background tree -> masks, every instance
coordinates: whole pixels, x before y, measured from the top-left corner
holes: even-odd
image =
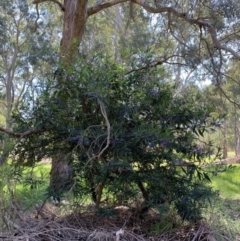
[[[240,85],[239,78],[239,72],[238,68],[239,64],[235,61],[230,61],[229,68],[225,76],[225,81],[227,90],[231,93],[231,98],[229,99],[228,97],[229,102],[233,104],[230,109],[231,122],[234,129],[231,133],[232,133],[233,138],[231,138],[231,144],[232,148],[234,145],[235,154],[239,156],[240,151],[240,147],[239,124],[239,102],[240,104],[239,95],[239,89]]]
[[[49,33],[45,33],[50,23],[45,22],[41,19],[37,19],[37,13],[32,10],[28,5],[27,1],[12,1],[8,0],[1,4],[0,22],[1,32],[1,40],[0,54],[1,58],[0,62],[1,90],[2,99],[1,104],[5,111],[6,123],[6,129],[11,130],[12,127],[11,114],[15,106],[16,106],[22,101],[25,94],[29,94],[33,99],[35,88],[39,82],[43,81],[43,71],[47,72],[46,60],[50,64],[50,60],[48,52],[52,49],[51,41],[52,37]]]
[[[225,2],[217,3],[209,1],[202,2],[200,1],[191,2],[185,1],[178,2],[174,7],[170,6],[158,5],[135,0],[130,2],[139,5],[149,13],[161,14],[163,18],[161,21],[166,23],[168,29],[172,28],[174,34],[179,32],[180,33],[179,24],[176,24],[176,20],[182,21],[181,23],[189,25],[188,32],[192,35],[192,39],[198,40],[198,43],[202,44],[208,43],[208,45],[219,49],[219,55],[224,50],[231,54],[238,59],[240,58],[239,54],[227,45],[224,45],[224,43],[230,44],[234,42],[234,38],[228,39],[228,43],[226,40],[218,37],[219,33],[227,28],[232,35],[237,35],[236,24],[233,29],[229,24],[224,25],[223,17],[230,21],[237,24],[235,20],[238,16],[239,6],[235,3],[227,4],[230,9],[227,13],[224,12],[226,4]],[[57,4],[63,12],[64,16],[63,38],[61,44],[63,52],[69,55],[76,53],[83,36],[87,21],[89,17],[103,10],[124,2],[131,3],[125,0],[111,1],[104,3],[98,3],[92,6],[90,2],[86,1],[81,2],[73,0],[68,0],[63,3],[56,1],[49,1]],[[209,37],[209,39],[205,38],[202,42],[202,29]],[[46,0],[36,0],[33,2],[37,5],[42,2],[46,2]],[[189,50],[192,46],[185,45]],[[181,38],[177,40],[181,43]],[[168,5],[168,2],[162,4]],[[224,16],[218,13],[226,14]],[[195,27],[198,27],[197,32]]]
[[[211,103],[216,106],[218,106],[218,112],[225,114],[225,120],[218,124],[223,126],[219,131],[215,133],[214,138],[216,143],[223,146],[224,153],[225,153],[224,157],[227,157],[227,150],[234,151],[236,155],[238,155],[239,143],[239,84],[240,84],[238,76],[238,68],[239,62],[235,60],[231,60],[226,62],[225,67],[226,70],[223,74],[221,83],[204,87],[203,90],[209,103]]]
[[[0,27],[1,31],[0,40],[1,45],[0,50],[0,95],[1,117],[1,126],[5,126],[7,131],[11,131],[13,127],[13,123],[11,117],[13,110],[17,111],[20,103],[25,102],[29,104],[30,109],[34,102],[41,92],[42,87],[46,84],[47,79],[53,72],[56,62],[54,54],[49,55],[49,53],[54,53],[54,42],[58,39],[57,34],[58,29],[55,20],[56,14],[51,17],[51,5],[47,10],[43,8],[37,10],[30,5],[28,1],[8,0],[1,3],[0,7],[1,11],[0,16]],[[5,135],[1,134],[1,155],[0,159],[3,163],[11,150],[14,142]],[[39,10],[43,18],[39,18]],[[54,24],[54,30],[50,30]]]

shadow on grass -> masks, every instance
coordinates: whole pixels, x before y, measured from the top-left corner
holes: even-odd
[[[212,205],[208,210],[207,208],[205,215],[207,222],[211,228],[211,229],[216,231],[215,232],[220,237],[218,238],[214,240],[221,241],[227,241],[225,240],[232,241],[236,241],[240,240],[240,199],[231,199],[218,197],[213,200]],[[224,234],[223,236],[228,238],[227,239],[223,238],[220,238],[221,235]]]
[[[229,240],[240,240],[240,180],[240,164],[234,164],[233,167],[229,168],[224,172],[217,174],[220,174],[211,178],[212,182],[211,187],[212,185],[213,189],[219,191],[219,197],[214,199],[212,202],[212,207],[208,211],[207,215],[209,218],[209,220],[216,229],[220,230],[224,230],[228,237],[232,238]]]

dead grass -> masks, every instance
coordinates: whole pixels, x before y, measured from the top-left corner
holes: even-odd
[[[142,219],[137,218],[135,214],[121,207],[113,210],[109,209],[107,215],[103,213],[98,213],[92,208],[71,213],[66,212],[63,214],[58,207],[48,203],[40,210],[37,208],[27,213],[23,213],[18,206],[14,204],[11,210],[7,210],[1,211],[1,215],[6,215],[6,220],[14,216],[14,223],[10,223],[12,228],[0,235],[0,241],[89,241],[239,241],[240,237],[230,237],[218,224],[219,219],[211,223],[204,221],[199,222],[195,224],[183,223],[179,223],[175,216],[171,217],[159,217],[152,211]],[[231,213],[235,219],[240,219],[235,209]],[[118,240],[117,232],[122,229],[123,231]],[[231,207],[234,205],[231,203]],[[114,215],[108,215],[115,213]],[[1,224],[0,231],[1,233]]]
[[[76,212],[63,216],[59,215],[59,209],[52,205],[48,204],[41,210],[36,211],[23,215],[21,214],[16,220],[11,235],[7,234],[0,235],[0,240],[9,241],[18,241],[22,240],[27,241],[106,241],[118,241],[117,231],[121,230],[120,240],[129,241],[212,241],[221,241],[215,238],[215,231],[202,222],[194,225],[185,223],[177,227],[170,227],[172,228],[161,233],[156,227],[167,221],[155,215],[154,212],[150,213],[143,219],[136,218],[132,213],[123,208],[117,209],[117,215],[107,216],[100,215],[92,211],[80,212]],[[221,240],[228,241],[233,241],[222,235]]]

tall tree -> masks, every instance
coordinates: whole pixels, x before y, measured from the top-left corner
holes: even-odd
[[[37,15],[28,5],[27,1],[23,0],[7,0],[0,4],[0,27],[1,31],[0,40],[0,74],[1,94],[3,98],[1,98],[1,105],[5,108],[6,125],[6,129],[11,130],[12,127],[11,116],[14,106],[18,105],[23,98],[23,95],[27,92],[33,94],[34,86],[41,78],[41,70],[47,69],[43,62],[50,59],[48,53],[51,48],[50,39],[51,35],[45,33],[47,26],[43,21],[38,21]]]
[[[61,45],[61,53],[65,64],[70,65],[74,63],[74,59],[79,50],[89,18],[99,12],[119,4],[129,5],[130,10],[134,4],[141,8],[143,13],[147,12],[156,15],[152,19],[152,23],[157,22],[158,26],[159,38],[169,39],[169,42],[174,41],[179,44],[178,51],[174,51],[171,44],[170,49],[166,44],[164,53],[160,59],[156,60],[150,57],[148,61],[137,67],[142,69],[152,67],[162,63],[171,64],[182,62],[182,65],[186,66],[186,70],[196,69],[202,76],[206,76],[206,72],[211,74],[217,84],[222,80],[222,73],[224,70],[224,61],[229,55],[240,61],[240,55],[237,47],[239,44],[237,39],[238,35],[239,23],[235,20],[239,17],[240,3],[231,2],[223,0],[219,2],[209,0],[203,1],[198,0],[192,1],[184,0],[175,2],[173,6],[170,1],[166,0],[159,3],[155,1],[149,2],[141,0],[112,0],[105,2],[99,1],[95,4],[87,0],[66,0],[62,1],[54,0],[36,0],[32,2],[38,7],[40,3],[46,2],[50,2],[57,5],[63,14],[63,27]],[[226,6],[230,6],[230,10],[226,10]],[[130,12],[133,17],[135,12]],[[199,65],[203,66],[200,70]]]
[[[188,26],[188,33],[192,34],[192,39],[197,38],[199,43],[204,42],[208,42],[207,46],[218,49],[218,56],[221,57],[223,51],[229,53],[238,59],[240,59],[240,55],[236,49],[230,47],[234,44],[238,44],[235,38],[227,38],[231,35],[237,35],[238,24],[235,20],[231,20],[233,15],[236,19],[239,15],[239,3],[232,2],[227,4],[231,10],[226,10],[227,2],[222,1],[219,3],[215,3],[215,1],[204,1],[204,2],[196,0],[190,2],[185,0],[179,1],[173,7],[169,1],[163,1],[163,3],[152,2],[148,3],[141,0],[136,0],[130,1],[126,0],[98,1],[94,6],[87,0],[80,1],[76,0],[65,0],[64,3],[57,0],[36,0],[32,2],[37,5],[40,3],[49,1],[57,4],[63,12],[63,31],[61,45],[62,51],[66,56],[66,61],[71,61],[78,48],[83,36],[86,26],[88,18],[93,15],[103,10],[122,3],[128,3],[129,5],[136,4],[140,6],[147,12],[161,15],[162,19],[166,24],[168,29],[172,35],[181,34],[179,22],[183,24],[182,26]],[[177,35],[175,36],[187,49],[192,47],[184,42],[184,38],[179,39]],[[229,29],[228,33],[223,39],[222,34],[223,29]],[[235,25],[231,27],[229,22],[230,20]],[[226,25],[223,20],[228,20]],[[204,36],[209,36],[209,40]]]

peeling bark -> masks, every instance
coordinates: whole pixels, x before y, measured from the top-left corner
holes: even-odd
[[[64,16],[63,37],[61,43],[61,50],[65,57],[65,59],[66,63],[70,63],[77,52],[80,43],[84,32],[87,19],[87,6],[88,0],[65,0],[64,3]]]

